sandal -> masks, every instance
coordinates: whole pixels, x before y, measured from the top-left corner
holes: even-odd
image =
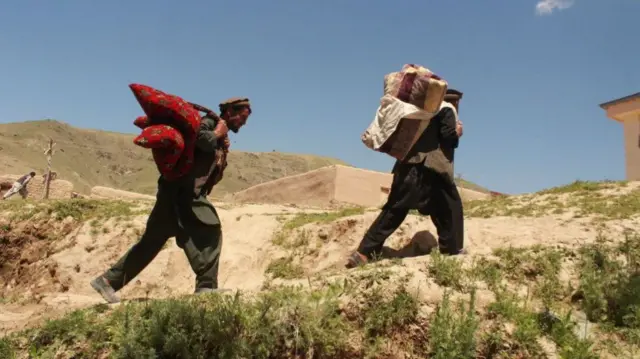
[[[349,257],[346,266],[347,269],[355,268],[356,267],[367,264],[368,260],[366,259],[361,255],[357,252],[353,252]]]

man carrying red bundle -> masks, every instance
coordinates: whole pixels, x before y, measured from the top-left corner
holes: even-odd
[[[116,292],[134,279],[156,256],[169,238],[175,237],[177,245],[183,249],[196,276],[195,293],[211,292],[218,288],[218,272],[222,241],[221,224],[214,206],[207,199],[214,185],[220,181],[226,164],[226,155],[229,144],[227,134],[229,130],[237,133],[246,122],[251,113],[251,107],[248,98],[232,98],[220,104],[220,118],[211,112],[203,117],[197,134],[193,165],[187,175],[170,181],[161,176],[158,181],[157,200],[147,222],[146,229],[139,241],[135,244],[109,269],[91,282],[92,287],[108,302],[115,303],[119,301]]]

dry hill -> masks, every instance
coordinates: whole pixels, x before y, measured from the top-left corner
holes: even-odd
[[[433,250],[436,232],[428,218],[411,214],[389,240],[381,261],[348,271],[342,265],[376,215],[377,209],[353,208],[326,211],[271,205],[241,205],[217,203],[225,234],[220,267],[220,285],[240,291],[227,295],[192,296],[194,276],[181,249],[171,240],[152,263],[121,292],[122,305],[105,305],[88,283],[139,237],[151,203],[86,200],[31,202],[26,206],[20,201],[0,202],[0,358],[386,358],[484,358],[637,358],[640,348],[640,236],[632,232],[640,227],[640,183],[578,183],[524,196],[501,197],[465,203],[465,241],[469,255],[445,257]]]
[[[4,124],[0,124],[0,173],[20,174],[33,169],[40,173],[47,167],[43,151],[49,137],[54,138],[59,152],[55,155],[53,165],[60,178],[71,181],[75,185],[76,191],[87,193],[91,187],[98,185],[154,195],[156,190],[157,171],[151,157],[151,152],[133,144],[134,135],[95,130],[77,128],[56,120],[44,120]],[[229,157],[229,165],[224,179],[214,192],[215,197],[241,190],[260,183],[334,164],[346,164],[341,160],[310,155],[288,154],[275,152],[255,153],[232,151]]]

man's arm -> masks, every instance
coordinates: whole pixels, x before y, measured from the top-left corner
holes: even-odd
[[[28,179],[30,179],[30,175],[28,174],[19,178],[17,181],[19,183],[22,185],[23,185],[28,182]]]
[[[216,148],[217,144],[217,139],[214,133],[216,122],[211,118],[206,116],[202,118],[200,128],[196,140],[196,147],[204,152],[214,152]]]
[[[447,143],[450,147],[454,148],[458,148],[459,139],[458,135],[456,131],[456,120],[455,115],[452,109],[448,108],[444,108],[442,111],[441,116],[440,137],[442,142]]]

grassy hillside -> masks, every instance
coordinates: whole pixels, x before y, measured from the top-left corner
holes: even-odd
[[[76,128],[60,121],[49,120],[0,124],[0,174],[22,174],[34,169],[40,175],[46,167],[46,159],[42,154],[50,136],[57,142],[53,163],[54,170],[58,172],[59,178],[71,181],[78,192],[87,193],[91,187],[98,185],[154,195],[158,173],[149,151],[131,143],[135,135],[96,130]],[[222,182],[215,189],[213,195],[218,197],[251,187],[258,184],[286,176],[302,173],[333,164],[346,164],[342,160],[312,155],[290,154],[275,152],[256,153],[232,151],[229,156],[229,164]],[[465,180],[459,179],[458,184],[463,187],[487,193],[487,189]]]
[[[132,141],[135,135],[76,128],[62,122],[51,120],[0,124],[0,173],[19,174],[32,170],[42,173],[46,167],[46,161],[43,152],[49,137],[54,138],[58,152],[54,155],[53,166],[60,178],[73,182],[77,191],[87,193],[92,186],[100,185],[154,195],[158,174],[149,150],[135,146]],[[232,151],[229,156],[229,166],[225,173],[225,178],[215,190],[217,196],[241,190],[260,183],[334,164],[346,164],[341,160],[310,155],[288,154],[275,152],[265,153],[255,153]]]

